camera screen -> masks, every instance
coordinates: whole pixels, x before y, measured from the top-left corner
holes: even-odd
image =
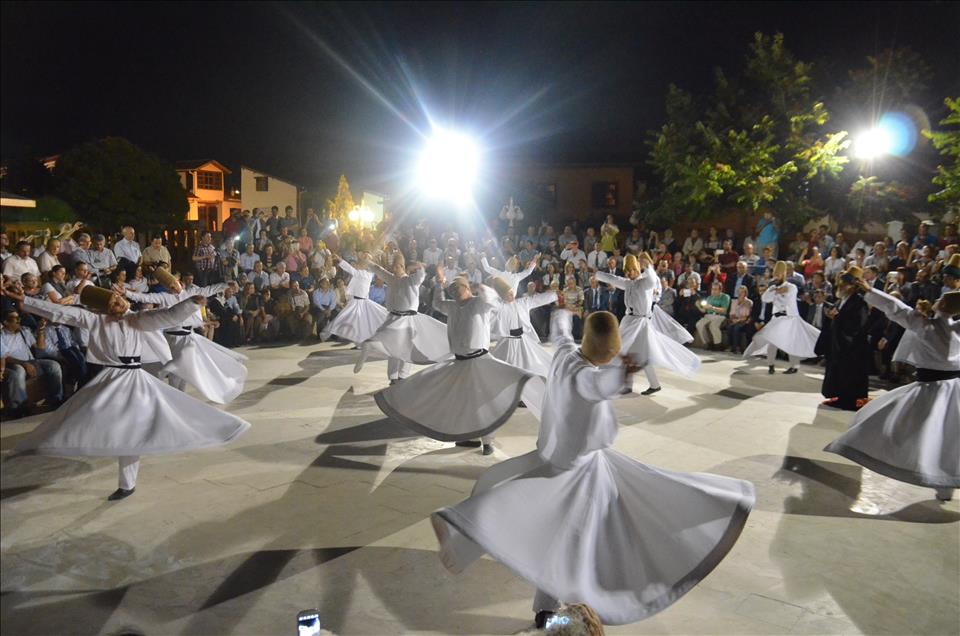
[[[298,616],[298,636],[319,636],[321,627],[320,628],[319,613],[315,611],[309,612],[301,612]]]

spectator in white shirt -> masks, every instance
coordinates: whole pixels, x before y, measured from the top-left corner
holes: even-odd
[[[275,296],[279,296],[290,288],[290,278],[289,274],[286,270],[285,263],[281,261],[276,264],[275,271],[269,275],[270,288],[273,290]]]
[[[270,288],[270,274],[264,271],[263,265],[262,261],[257,260],[254,265],[253,271],[247,274],[247,280],[254,284],[257,293],[261,292],[264,288]]]
[[[36,257],[37,264],[41,273],[45,274],[51,270],[54,266],[60,264],[59,255],[61,244],[60,240],[56,238],[51,238],[47,240],[45,249]]]
[[[140,263],[142,254],[140,245],[135,239],[135,231],[133,227],[129,225],[124,225],[121,230],[123,238],[114,244],[113,251],[118,262],[119,267],[125,270],[127,274],[127,280],[132,278],[136,268]]]
[[[31,244],[26,241],[19,241],[16,246],[16,252],[12,255],[3,261],[2,272],[3,275],[19,280],[24,273],[30,273],[40,277],[40,270],[36,261],[30,256],[31,252]]]
[[[240,270],[247,274],[254,270],[256,264],[261,261],[260,255],[255,252],[255,245],[251,242],[246,245],[244,253],[240,255],[238,261]]]
[[[95,277],[100,277],[100,286],[106,286],[108,278],[118,266],[117,260],[113,252],[105,248],[105,238],[102,234],[98,234],[93,237],[93,248],[86,252],[86,261],[92,270],[91,274]]]
[[[57,405],[62,399],[62,378],[60,364],[52,360],[37,360],[33,351],[41,352],[46,348],[45,337],[46,320],[39,319],[37,337],[28,329],[21,327],[19,313],[15,310],[8,310],[2,317],[2,329],[0,329],[0,376],[2,383],[4,404],[16,417],[27,404],[26,381],[38,377],[43,378],[46,386],[46,397]]]
[[[586,259],[588,267],[593,271],[596,271],[600,269],[607,263],[608,255],[603,251],[599,249],[599,243],[594,240],[594,249],[589,252]]]
[[[579,248],[577,239],[569,242],[567,248],[562,251],[560,256],[562,261],[573,263],[576,268],[578,266],[579,261],[587,261],[587,255],[581,250]]]
[[[91,284],[89,266],[84,262],[79,262],[74,265],[73,272],[73,277],[67,282],[66,287],[68,295],[78,295],[84,286]]]
[[[9,245],[9,240],[8,235],[4,232],[0,232],[0,262],[4,261],[11,256],[11,254],[8,249]]]
[[[436,266],[443,262],[443,251],[438,248],[436,239],[431,238],[428,242],[428,247],[423,252],[423,262],[426,267],[431,265]]]

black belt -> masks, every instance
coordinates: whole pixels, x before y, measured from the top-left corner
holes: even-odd
[[[787,316],[787,313],[785,312],[778,312],[773,314],[773,317],[782,317]]]
[[[189,330],[175,330],[173,331],[169,331],[165,332],[166,335],[177,336],[186,336],[190,335],[191,331]]]
[[[960,370],[943,370],[919,368],[916,371],[917,382],[932,382],[960,378]]]
[[[514,329],[510,329],[509,334],[510,337],[520,337],[523,335],[524,331],[523,327],[521,327]]]
[[[390,311],[390,314],[397,316],[409,316],[416,315],[418,312],[415,310],[411,310],[407,311]]]
[[[628,308],[626,312],[627,315],[639,317],[644,317],[651,318],[652,316],[648,314],[647,315],[634,313],[634,310]]]
[[[455,360],[467,360],[477,358],[482,356],[488,354],[488,349],[480,349],[479,350],[466,354],[455,354]]]
[[[142,368],[140,356],[118,356],[119,360],[124,364],[120,365],[111,365],[107,364],[102,366],[111,368],[130,369],[138,369]]]
[[[353,299],[358,299],[363,300],[367,298],[365,297],[353,296]]]

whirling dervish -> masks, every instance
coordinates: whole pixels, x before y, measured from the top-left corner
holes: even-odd
[[[375,274],[365,269],[365,255],[361,255],[361,260],[356,268],[338,257],[334,257],[340,269],[348,273],[351,277],[346,289],[348,300],[347,304],[325,328],[321,333],[321,339],[326,340],[332,336],[336,336],[358,345],[372,336],[387,319],[388,313],[386,309],[369,298],[370,287]]]
[[[242,392],[247,375],[246,356],[222,346],[195,332],[193,328],[204,324],[205,298],[218,294],[227,287],[227,283],[219,283],[203,287],[192,285],[185,286],[164,268],[158,268],[153,274],[169,292],[159,293],[142,293],[125,291],[126,298],[137,302],[148,303],[161,307],[170,307],[190,297],[204,297],[193,313],[179,325],[164,330],[163,334],[169,346],[172,357],[162,368],[162,372],[168,373],[170,385],[183,391],[188,383],[198,390],[206,399],[221,404],[229,404]]]
[[[506,263],[506,270],[498,270],[490,265],[485,254],[481,259],[480,263],[483,270],[493,278],[498,278],[508,284],[515,297],[517,293],[520,283],[531,275],[538,263],[541,255],[537,252],[524,269],[520,270],[520,260],[515,256],[511,256]],[[499,309],[493,315],[491,321],[491,336],[493,340],[509,337],[510,328],[506,323],[510,321],[506,316],[501,317]]]
[[[402,253],[395,256],[392,273],[370,261],[369,255],[365,255],[361,264],[387,281],[386,307],[390,314],[373,335],[359,345],[360,355],[354,367],[354,373],[360,372],[370,352],[380,353],[388,357],[388,378],[392,384],[410,376],[412,364],[430,364],[452,357],[447,341],[446,326],[438,320],[418,312],[420,287],[425,279],[425,271],[422,263],[413,263],[407,268]]]
[[[595,312],[586,319],[582,345],[578,347],[572,338],[570,313],[562,310],[554,312],[550,333],[556,347],[549,374],[536,450],[493,466],[481,476],[468,500],[436,511],[431,518],[440,546],[442,563],[451,571],[460,572],[486,552],[538,588],[533,607],[537,627],[543,627],[562,603],[586,603],[607,624],[624,624],[644,619],[672,605],[711,572],[731,549],[744,526],[754,502],[754,489],[749,482],[710,474],[673,472],[645,465],[611,449],[618,429],[612,401],[638,368],[627,358],[618,365],[609,365],[622,351],[616,318],[608,312]]]
[[[850,429],[826,447],[826,451],[839,454],[879,474],[914,485],[935,489],[937,499],[949,501],[960,484],[960,291],[947,292],[933,306],[933,316],[928,316],[859,279],[858,283],[868,305],[879,309],[914,336],[911,340],[911,357],[917,368],[917,381],[894,389],[868,403],[856,413]]]
[[[461,446],[482,446],[482,453],[487,456],[493,452],[493,432],[508,420],[519,404],[524,386],[534,374],[489,356],[490,316],[501,304],[493,290],[481,284],[476,297],[471,293],[469,283],[464,277],[457,277],[450,284],[451,301],[441,298],[439,292],[433,299],[434,308],[448,317],[447,335],[455,360],[438,363],[375,395],[376,402],[384,413],[411,429],[434,439],[457,442]],[[444,269],[438,266],[438,279],[441,289],[446,286]]]
[[[86,329],[89,335],[86,361],[103,366],[103,370],[52,413],[16,447],[18,451],[32,451],[39,454],[69,456],[117,456],[119,466],[118,488],[108,499],[122,499],[134,493],[141,455],[164,454],[223,445],[234,439],[250,426],[240,418],[212,407],[162,382],[142,369],[143,333],[181,325],[198,310],[198,297],[187,298],[165,309],[130,313],[128,302],[117,292],[87,285],[80,294],[82,304],[98,312],[6,293],[22,303],[30,312],[53,322]]]
[[[552,356],[542,345],[530,321],[530,310],[558,301],[559,292],[551,291],[516,298],[514,289],[510,287],[508,282],[496,277],[491,282],[502,303],[497,310],[498,321],[507,332],[490,352],[496,358],[545,378],[549,368]]]
[[[659,281],[650,266],[651,259],[644,251],[638,257],[628,253],[624,260],[625,278],[601,271],[596,274],[597,281],[625,290],[624,299],[627,310],[620,324],[621,353],[631,358],[636,365],[643,369],[650,386],[640,394],[649,395],[662,390],[654,367],[669,369],[686,376],[691,376],[699,369],[700,361],[698,356],[670,337],[653,328],[651,318],[654,291]],[[632,384],[623,388],[626,394],[632,391]]]
[[[753,355],[766,356],[768,365],[768,373],[774,374],[777,351],[781,350],[789,356],[789,366],[785,373],[790,374],[797,373],[799,360],[816,357],[815,349],[820,331],[807,322],[800,316],[797,302],[798,290],[796,286],[786,280],[787,263],[779,260],[774,266],[771,283],[760,299],[765,303],[773,303],[773,317],[763,328],[757,331],[743,355],[746,359]]]

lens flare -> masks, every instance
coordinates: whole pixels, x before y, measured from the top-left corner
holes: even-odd
[[[918,130],[912,118],[903,112],[888,112],[882,116],[875,127],[861,134],[856,140],[855,153],[858,158],[866,160],[876,159],[886,155],[891,155],[900,157],[908,155],[916,145],[918,137]]]
[[[472,190],[479,166],[479,154],[476,143],[464,134],[443,130],[435,130],[428,142],[421,156],[417,172],[417,183],[421,191],[431,198],[441,198],[454,203],[462,203],[472,199]]]

